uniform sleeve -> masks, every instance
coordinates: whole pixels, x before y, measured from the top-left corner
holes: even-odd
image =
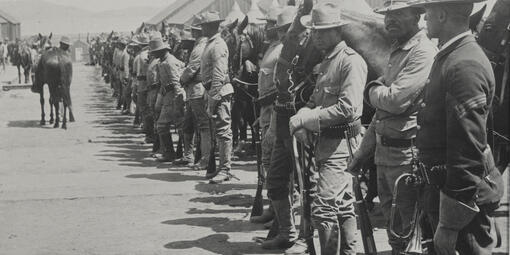
[[[129,70],[130,70],[129,66],[129,62],[130,56],[128,54],[124,54],[122,58],[123,75],[124,80],[129,78]]]
[[[425,85],[427,79],[431,69],[436,51],[431,45],[430,47],[417,48],[415,52],[411,54],[408,62],[398,75],[394,82],[388,86],[373,86],[367,88],[369,97],[367,101],[375,108],[380,109],[393,114],[400,114],[406,111],[412,104],[419,95]]]
[[[340,76],[341,77],[340,84],[340,90],[337,103],[331,106],[319,110],[318,113],[320,127],[328,127],[334,125],[343,124],[351,122],[357,118],[356,113],[361,112],[363,104],[363,90],[367,77],[367,66],[364,60],[358,54],[354,54],[346,57],[343,64],[342,64]]]
[[[201,56],[203,51],[203,47],[199,46],[197,46],[191,53],[187,67],[184,70],[181,76],[181,81],[183,85],[188,83],[191,82],[194,77],[198,77],[196,72],[199,72],[201,63]]]
[[[374,155],[376,147],[376,143],[375,122],[375,116],[374,116],[368,128],[365,132],[363,136],[363,138],[359,147],[355,153],[355,157],[362,159],[365,159],[369,157]]]
[[[214,98],[219,97],[220,91],[224,83],[227,79],[226,75],[228,75],[228,49],[225,45],[225,47],[213,47],[211,54],[212,58],[212,64],[211,62],[212,68],[211,87],[209,91],[209,95]]]
[[[484,151],[487,145],[486,121],[489,109],[487,100],[494,84],[491,80],[492,75],[486,72],[484,67],[476,61],[465,61],[458,64],[447,73],[446,113],[447,145],[447,157],[446,161],[447,171],[446,183],[443,190],[445,194],[458,201],[470,205],[474,204],[477,186],[484,174]]]

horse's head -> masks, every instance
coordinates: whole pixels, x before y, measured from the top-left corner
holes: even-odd
[[[503,53],[504,47],[507,45],[501,45],[505,37],[508,32],[507,29],[510,25],[510,0],[498,0],[495,4],[490,14],[487,18],[479,34],[479,43],[487,50],[490,55],[498,56]],[[505,43],[509,43],[508,41]]]
[[[39,33],[38,36],[38,42],[37,40],[40,49],[44,50],[52,47],[52,41],[51,43],[52,34],[51,32],[49,36],[43,36],[43,35]]]

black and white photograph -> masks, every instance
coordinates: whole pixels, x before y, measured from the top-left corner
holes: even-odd
[[[277,254],[294,255],[509,255],[510,107],[510,0],[0,0],[0,131],[0,255],[207,255]]]

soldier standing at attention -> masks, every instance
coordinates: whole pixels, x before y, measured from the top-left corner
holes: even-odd
[[[201,81],[200,71],[201,59],[203,52],[209,39],[203,36],[200,27],[191,27],[192,36],[196,38],[194,47],[190,55],[188,64],[182,74],[180,81],[186,92],[187,105],[186,106],[185,117],[188,127],[185,129],[184,136],[185,144],[184,155],[189,154],[186,164],[193,163],[198,160],[197,165],[191,165],[197,170],[206,169],[208,161],[211,145],[211,140],[209,128],[209,118],[206,111],[206,101],[204,97],[205,90]],[[200,136],[200,143],[201,159],[194,160],[193,151],[191,146],[191,150],[186,149],[186,141],[192,142],[194,129],[196,129]],[[193,126],[189,126],[190,118]]]
[[[310,144],[312,139],[312,135],[317,134],[315,149],[315,156],[318,169],[317,194],[313,197],[312,208],[312,224],[319,233],[321,255],[341,254],[356,254],[356,245],[355,234],[357,230],[354,209],[354,197],[352,193],[352,175],[346,171],[349,155],[346,139],[350,139],[353,145],[357,147],[361,140],[361,117],[363,106],[363,90],[367,77],[367,65],[361,56],[345,44],[341,35],[341,27],[348,23],[341,19],[341,8],[337,4],[325,2],[315,6],[310,15],[301,17],[301,23],[312,30],[312,41],[316,47],[325,52],[325,57],[318,67],[318,75],[315,89],[306,106],[298,111],[296,115],[292,116],[289,123],[290,133],[303,143]],[[345,137],[344,132],[349,129],[352,137]]]
[[[210,183],[220,183],[231,180],[232,176],[230,172],[231,168],[232,139],[231,118],[231,107],[232,95],[234,91],[229,79],[228,70],[228,48],[219,31],[219,26],[222,21],[217,12],[206,12],[201,15],[201,23],[202,33],[208,40],[201,58],[201,78],[203,85],[207,92],[207,111],[209,118],[213,118],[214,126],[209,128],[214,128],[219,152],[220,164],[215,173],[207,174],[206,178],[210,180]]]
[[[185,65],[170,53],[171,49],[167,44],[162,41],[161,37],[156,37],[151,40],[149,44],[151,49],[151,52],[160,62],[157,67],[157,79],[160,85],[159,93],[161,97],[162,108],[157,121],[157,131],[159,138],[161,155],[157,155],[157,160],[161,162],[170,162],[175,159],[175,152],[173,148],[173,144],[170,129],[172,124],[177,128],[181,127],[184,115],[184,105],[185,93],[179,82],[180,76]]]
[[[112,86],[114,90],[114,95],[112,96],[119,98],[120,96],[121,85],[120,78],[120,67],[122,50],[121,50],[119,41],[122,39],[119,37],[113,41],[114,52],[113,55],[113,73]],[[121,109],[120,100],[118,100],[116,109],[119,110]]]
[[[359,149],[355,152],[353,160],[349,166],[349,170],[357,171],[361,166],[362,162],[375,155],[375,163],[377,167],[377,180],[378,194],[382,211],[387,224],[389,242],[392,248],[392,254],[401,254],[407,246],[404,240],[401,240],[390,233],[389,226],[392,197],[396,179],[404,173],[411,173],[413,168],[413,161],[417,156],[415,145],[417,114],[422,97],[420,96],[429,74],[437,49],[433,43],[427,36],[426,31],[420,30],[418,24],[424,9],[408,6],[408,0],[393,0],[385,2],[384,7],[374,11],[385,15],[385,25],[389,35],[394,41],[386,71],[379,79],[371,82],[366,86],[364,94],[366,102],[377,110],[363,139]],[[416,189],[409,185],[398,185],[399,197],[398,204],[400,220],[396,221],[398,225],[394,225],[394,229],[399,232],[408,229],[414,216],[414,208],[417,197]]]
[[[434,240],[435,252],[440,255],[469,254],[491,254],[496,242],[496,229],[494,220],[490,215],[499,205],[503,190],[503,182],[499,171],[495,166],[493,157],[487,142],[487,119],[493,100],[495,88],[494,74],[490,62],[469,29],[469,20],[474,3],[482,0],[420,0],[410,5],[425,8],[427,25],[429,36],[438,39],[440,49],[436,57],[428,80],[424,90],[424,100],[418,114],[417,146],[419,150],[419,159],[430,174],[433,185],[426,186],[424,209],[435,231]]]
[[[119,41],[119,46],[121,50],[120,56],[119,69],[120,91],[118,105],[121,104],[122,108],[124,114],[128,114],[130,110],[129,108],[130,100],[131,100],[130,95],[131,91],[129,82],[130,74],[129,62],[131,57],[128,52],[127,45],[127,38],[123,37]]]
[[[149,46],[148,48],[149,39],[146,34],[142,33],[135,38],[135,42],[141,47],[141,51],[134,60],[134,65],[135,69],[134,71],[135,77],[138,81],[137,96],[137,108],[139,109],[142,120],[144,132],[146,136],[144,140],[148,143],[152,142],[153,136],[153,124],[150,120],[151,116],[148,104],[148,93],[147,72],[149,64]]]
[[[262,162],[262,166],[265,172],[269,171],[271,160],[271,156],[272,148],[274,143],[275,131],[270,129],[270,124],[273,118],[274,102],[276,98],[277,90],[274,79],[274,74],[277,62],[281,52],[283,45],[279,38],[279,35],[283,36],[287,30],[279,29],[282,23],[277,24],[278,15],[282,10],[279,8],[270,10],[266,18],[265,33],[266,40],[269,45],[262,59],[259,64],[260,68],[258,78],[258,91],[259,95],[258,102],[260,106],[260,113],[258,121],[261,132]],[[274,211],[271,203],[269,208],[265,210],[262,215],[253,217],[249,220],[254,223],[265,223],[271,221],[274,217]],[[283,27],[288,28],[288,26]]]
[[[157,58],[149,50],[147,72],[146,76],[147,80],[147,103],[148,107],[147,120],[147,132],[149,133],[148,137],[147,142],[153,142],[152,154],[155,158],[158,153],[160,148],[159,143],[159,137],[157,131],[156,123],[159,116],[159,109],[156,108],[156,103],[159,90],[161,85],[158,79],[158,65],[160,60]],[[150,40],[157,40],[157,38],[161,38],[161,34],[158,32],[151,35]]]

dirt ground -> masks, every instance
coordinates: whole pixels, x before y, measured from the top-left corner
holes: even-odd
[[[260,225],[251,224],[249,220],[250,208],[256,188],[256,169],[254,161],[236,161],[232,172],[241,180],[221,185],[209,185],[204,178],[204,173],[157,163],[149,156],[150,146],[143,143],[143,136],[139,130],[132,127],[132,116],[123,116],[115,109],[109,86],[101,80],[99,68],[75,64],[72,94],[76,122],[68,124],[68,130],[53,129],[50,125],[39,127],[40,114],[39,97],[28,90],[4,91],[0,92],[0,153],[0,254],[52,254],[281,254],[282,251],[264,251],[252,238],[265,236],[267,231]],[[386,243],[386,231],[380,213],[377,209],[372,215],[379,254],[388,254],[389,247]],[[506,201],[497,214],[498,223],[504,234],[504,246],[497,250],[497,254],[508,254],[508,204]],[[0,80],[5,81],[13,73],[10,69],[6,74],[0,74]],[[359,253],[363,246],[358,242]]]

